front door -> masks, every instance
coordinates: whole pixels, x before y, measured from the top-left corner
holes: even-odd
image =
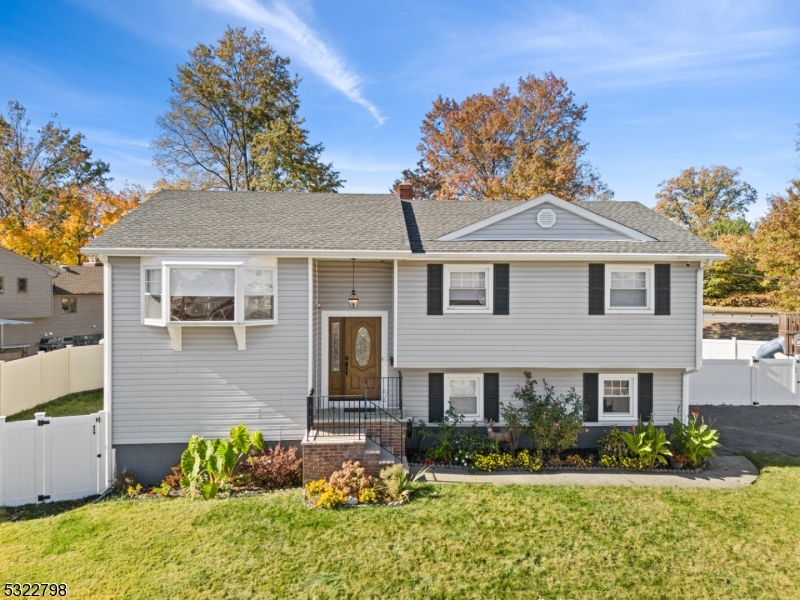
[[[329,396],[348,395],[364,396],[364,379],[374,377],[380,377],[380,368],[381,322],[380,317],[330,317],[329,324]]]

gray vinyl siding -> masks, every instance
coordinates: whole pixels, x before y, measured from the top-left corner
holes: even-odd
[[[683,371],[659,369],[647,371],[632,369],[608,369],[599,371],[601,374],[649,372],[653,373],[654,410],[655,424],[666,425],[672,422],[673,417],[679,417],[682,403],[682,377]],[[420,419],[427,422],[428,414],[428,370],[403,369],[403,395],[404,417],[411,418],[417,423]],[[532,369],[533,378],[539,383],[536,387],[537,392],[542,393],[544,380],[555,387],[556,393],[565,393],[573,386],[578,394],[583,394],[583,372],[589,369]],[[509,404],[517,403],[512,396],[518,385],[524,383],[524,377],[521,369],[503,369],[478,368],[469,370],[457,369],[438,371],[448,373],[478,373],[495,372],[499,373],[500,401]],[[634,422],[630,420],[620,420],[617,425],[629,425]],[[600,424],[604,426],[611,425],[612,421],[603,420]]]
[[[538,367],[596,369],[604,368],[641,369],[666,368],[694,368],[696,352],[696,283],[697,263],[673,263],[671,271],[671,316],[623,314],[588,315],[588,262],[512,262],[510,268],[510,315],[462,314],[426,315],[427,275],[425,262],[399,262],[398,368],[469,368],[475,366],[534,368]]]
[[[186,442],[193,433],[208,437],[227,436],[231,428],[240,423],[261,431],[268,440],[301,439],[305,432],[305,399],[308,383],[308,259],[279,259],[278,264],[278,324],[247,328],[246,350],[238,351],[232,327],[183,328],[183,351],[173,351],[166,328],[146,326],[141,323],[140,262],[138,258],[112,258],[112,420],[114,444],[171,443]]]
[[[388,313],[388,353],[392,356],[394,327],[393,320],[393,261],[355,261],[355,287],[359,300],[358,308],[354,310],[349,307],[348,299],[353,287],[352,261],[316,260],[316,294],[318,308],[315,320],[319,322],[315,354],[319,372],[322,367],[322,352],[327,350],[322,347],[322,330],[326,325],[322,320],[322,311],[340,311],[346,316],[350,314],[356,316],[362,311],[384,311]],[[396,370],[388,364],[388,376],[396,376]],[[320,371],[318,385],[321,386],[322,375]],[[388,362],[390,357],[381,357]]]
[[[6,344],[30,344],[29,354],[36,354],[36,346],[44,333],[51,333],[56,337],[99,334],[104,333],[103,304],[103,296],[98,294],[72,295],[53,295],[51,290],[52,316],[41,318],[31,318],[32,325],[9,326],[5,328],[4,336]],[[61,312],[61,298],[77,298],[77,312],[65,314]]]
[[[0,275],[3,279],[3,292],[0,296],[0,318],[23,320],[34,318],[50,317],[52,313],[53,290],[53,277],[56,275],[47,269],[13,253],[0,249]],[[17,293],[18,278],[27,278],[28,291],[24,293]]]
[[[580,216],[550,204],[545,203],[463,236],[458,240],[484,240],[491,241],[526,240],[630,240],[627,236]],[[542,228],[537,222],[538,212],[546,208],[551,209],[556,215],[556,222],[551,228]]]

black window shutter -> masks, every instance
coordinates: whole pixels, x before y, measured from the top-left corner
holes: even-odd
[[[427,315],[443,315],[443,264],[427,264]]]
[[[653,373],[639,373],[638,378],[638,417],[645,422],[650,420],[653,410]]]
[[[499,422],[499,373],[484,373],[484,418]]]
[[[444,373],[429,373],[429,411],[428,422],[431,423],[442,421],[444,417]]]
[[[493,315],[509,315],[509,276],[510,264],[494,264],[493,299]]]
[[[671,285],[670,264],[655,264],[655,306],[654,315],[670,315],[671,303]]]
[[[605,264],[589,264],[589,315],[603,315],[605,302]]]
[[[583,373],[584,419],[587,422],[595,422],[599,421],[598,413],[599,409],[599,377],[598,373]]]

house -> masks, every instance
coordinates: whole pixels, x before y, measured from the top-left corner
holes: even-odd
[[[223,436],[238,422],[262,431],[266,440],[303,445],[306,471],[319,475],[345,458],[360,458],[369,464],[404,454],[405,420],[437,422],[450,404],[466,416],[466,423],[499,418],[499,403],[510,401],[524,369],[564,391],[573,386],[587,401],[586,429],[579,442],[591,445],[611,424],[628,425],[652,413],[658,425],[688,414],[686,375],[701,366],[703,269],[724,254],[637,202],[567,202],[548,194],[527,202],[445,202],[414,200],[411,186],[402,186],[398,195],[163,191],[132,212],[83,250],[98,255],[106,266],[106,408],[111,414],[111,437],[118,469],[133,468],[144,480],[157,481],[177,460],[190,435]]]
[[[0,318],[28,321],[32,324],[4,327],[4,347],[29,346],[28,353],[36,354],[38,341],[45,335],[57,336],[94,335],[103,333],[103,266],[92,262],[82,266],[56,266],[37,263],[7,250],[0,248]]]

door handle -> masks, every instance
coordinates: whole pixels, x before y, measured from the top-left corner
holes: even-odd
[[[344,361],[345,371],[345,375],[348,375],[349,365],[349,357],[347,356],[346,355]]]

